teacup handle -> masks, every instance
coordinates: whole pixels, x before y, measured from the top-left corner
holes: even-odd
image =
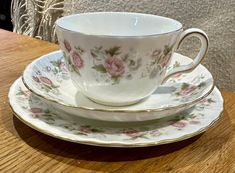
[[[205,32],[199,29],[195,28],[191,28],[182,32],[180,36],[179,40],[177,44],[176,50],[179,48],[181,44],[186,38],[193,37],[193,36],[199,38],[201,42],[201,47],[199,52],[195,58],[191,63],[187,65],[183,65],[172,69],[173,70],[168,71],[163,81],[164,82],[170,77],[175,74],[182,72],[189,72],[191,71],[199,65],[202,60],[205,56],[207,52],[209,44],[209,40],[208,37]]]

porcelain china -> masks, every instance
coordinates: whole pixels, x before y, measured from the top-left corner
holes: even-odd
[[[67,113],[93,119],[108,121],[140,121],[151,120],[168,116],[176,113],[191,107],[204,98],[213,90],[214,85],[212,75],[204,66],[200,65],[192,72],[185,74],[177,74],[156,90],[152,95],[142,102],[130,106],[120,107],[113,107],[97,104],[85,97],[79,89],[74,86],[65,64],[62,51],[58,51],[45,55],[29,64],[23,74],[23,80],[27,88],[35,94],[41,97],[46,102],[54,107],[59,111],[67,112]],[[193,61],[189,58],[175,53],[171,64],[169,67],[170,70],[181,65],[187,64]]]
[[[208,46],[208,39],[206,34],[200,29],[193,28],[183,31],[181,23],[175,20],[169,18],[147,14],[120,12],[97,12],[93,13],[85,13],[66,16],[61,18],[56,21],[56,32],[61,49],[64,51],[66,64],[69,66],[68,70],[71,75],[72,81],[79,89],[85,95],[96,102],[107,105],[116,106],[121,106],[133,104],[151,95],[162,83],[165,79],[177,73],[191,70],[195,68],[205,56]],[[172,55],[184,39],[191,36],[199,38],[201,42],[201,47],[199,53],[191,63],[167,71],[171,60]]]
[[[218,89],[216,87],[210,95],[199,102],[195,107],[170,117],[153,121],[133,123],[119,123],[96,121],[69,115],[62,113],[57,113],[47,104],[37,97],[27,89],[25,87],[20,78],[18,78],[11,87],[8,95],[10,104],[16,116],[27,125],[45,134],[68,141],[85,144],[112,147],[137,147],[157,145],[174,142],[186,139],[199,134],[203,132],[213,125],[214,122],[218,120],[223,109],[223,99]]]

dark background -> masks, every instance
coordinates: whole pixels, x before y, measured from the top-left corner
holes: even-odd
[[[13,25],[12,27],[10,12],[11,0],[0,0],[0,28],[12,31]]]

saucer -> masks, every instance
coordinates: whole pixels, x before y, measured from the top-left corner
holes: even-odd
[[[58,110],[67,113],[93,119],[108,121],[143,121],[161,118],[180,112],[191,107],[210,94],[214,87],[213,77],[209,71],[204,66],[200,65],[192,72],[185,74],[178,74],[159,87],[152,95],[142,102],[130,106],[118,107],[112,107],[98,104],[90,100],[82,94],[80,90],[74,86],[71,80],[67,69],[63,59],[63,54],[61,51],[57,51],[40,57],[42,58],[37,59],[27,66],[23,74],[23,82],[28,89],[36,95],[44,99],[46,103],[50,104]],[[173,61],[168,69],[170,69],[180,65],[188,64],[193,61],[189,58],[178,54],[173,54]]]
[[[202,100],[194,107],[185,111],[175,115],[172,118],[168,117],[161,119],[144,122],[133,122],[129,123],[113,122],[106,122],[93,120],[71,115],[59,113],[55,113],[53,109],[27,89],[25,87],[20,78],[11,86],[8,96],[11,107],[17,117],[23,122],[29,126],[43,133],[53,137],[68,141],[85,144],[110,147],[135,147],[152,146],[180,141],[194,136],[204,132],[218,120],[223,109],[223,99],[218,89],[216,87],[210,95]]]

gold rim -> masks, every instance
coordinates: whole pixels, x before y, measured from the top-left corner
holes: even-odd
[[[67,138],[56,135],[45,130],[41,129],[37,127],[25,120],[19,115],[18,115],[14,109],[11,105],[11,103],[9,103],[9,105],[13,113],[17,118],[28,126],[42,133],[55,138],[71,142],[82,144],[97,146],[110,147],[127,147],[125,148],[132,147],[143,147],[154,146],[164,144],[172,143],[177,142],[191,138],[200,134],[204,132],[210,128],[215,124],[215,122],[219,120],[223,114],[223,109],[220,111],[219,116],[215,119],[208,125],[206,127],[202,128],[196,132],[184,135],[178,138],[169,139],[163,140],[157,141],[159,142],[140,143],[128,144],[113,142],[109,143],[101,142],[86,140],[82,141],[76,140],[70,139],[72,138]],[[223,106],[224,108],[224,104],[223,102]]]
[[[199,102],[201,100],[207,97],[213,90],[215,86],[214,82],[214,78],[213,78],[212,74],[211,74],[213,82],[212,83],[211,89],[204,95],[195,100],[194,101],[179,105],[180,106],[175,106],[164,108],[153,109],[137,110],[119,110],[109,109],[93,108],[82,106],[75,106],[63,103],[57,100],[52,99],[38,93],[33,90],[28,86],[26,80],[25,82],[24,76],[25,70],[22,77],[22,80],[26,88],[30,91],[35,95],[41,98],[54,103],[67,107],[71,108],[75,108],[85,110],[93,111],[108,112],[126,113],[133,113],[150,112],[158,112],[172,110],[181,108],[189,106],[192,106]],[[27,69],[28,65],[26,68]]]

